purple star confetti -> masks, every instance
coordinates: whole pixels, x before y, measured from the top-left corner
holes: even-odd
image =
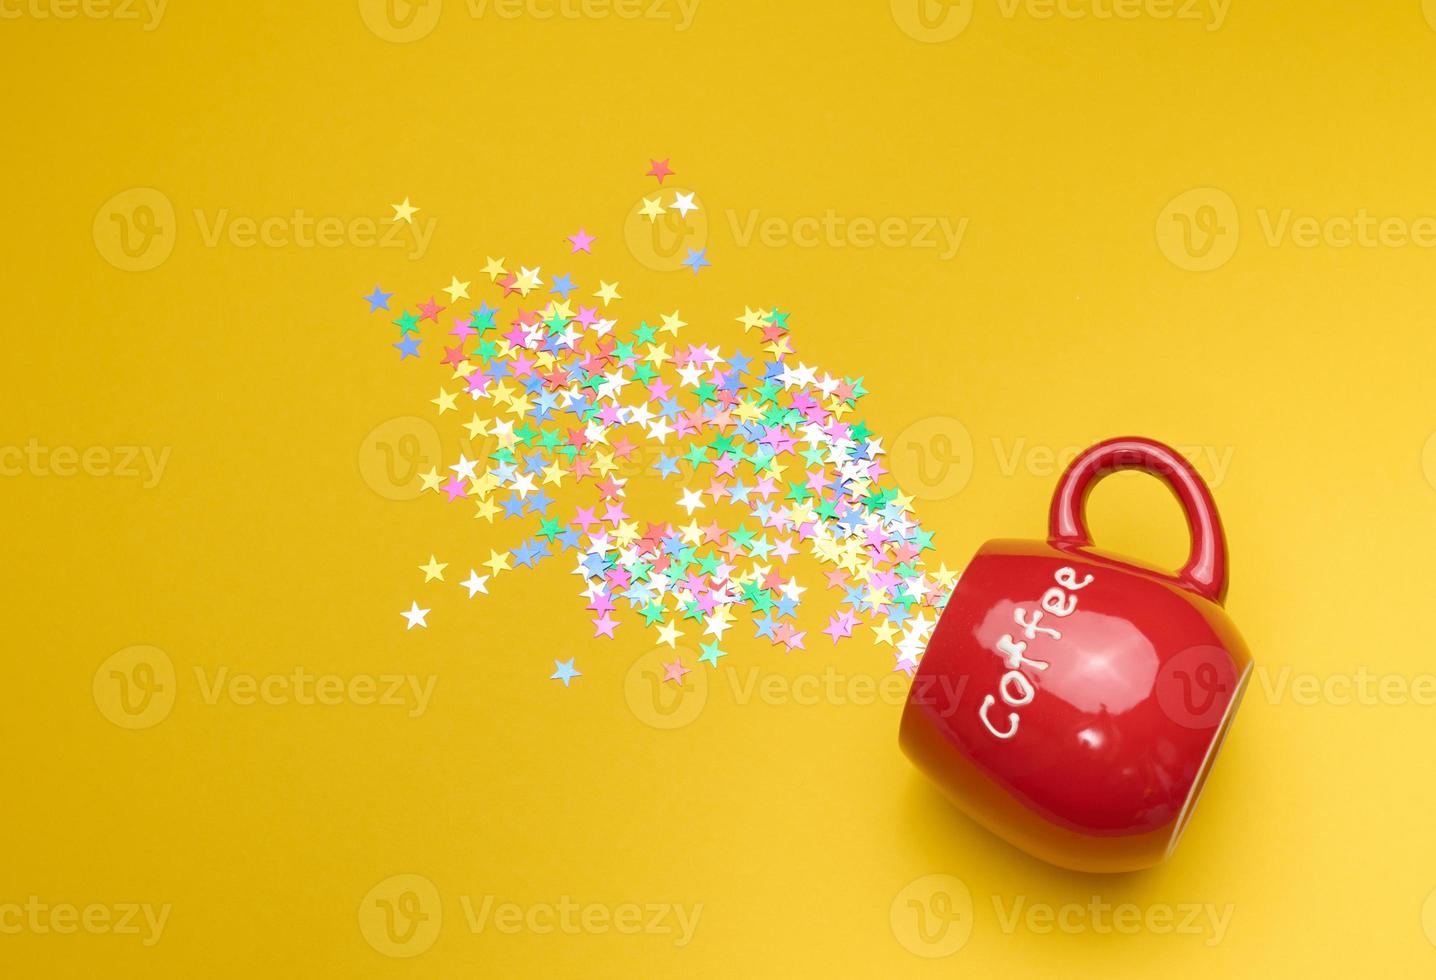
[[[866,390],[861,376],[834,375],[797,357],[786,310],[746,307],[737,319],[751,348],[729,351],[686,335],[680,312],[634,318],[625,311],[617,285],[603,280],[588,298],[569,272],[545,281],[541,268],[489,257],[483,270],[494,293],[469,308],[447,310],[429,296],[395,319],[401,361],[417,357],[426,321],[444,353],[437,361],[443,380],[432,405],[485,451],[475,460],[463,455],[422,475],[424,491],[491,524],[514,525],[485,561],[475,561],[462,585],[470,598],[489,595],[494,579],[555,560],[572,569],[596,636],[615,638],[626,622],[656,631],[656,641],[678,651],[678,640],[692,637],[703,651],[700,663],[716,669],[727,632],[744,619],[755,635],[790,651],[861,635],[893,648],[894,670],[914,672],[958,573],[923,561],[934,545],[885,467],[882,439],[854,414]],[[632,481],[662,481],[673,486],[670,514],[633,514],[629,492]],[[372,312],[392,317],[390,293],[377,286],[363,298]],[[580,673],[572,660],[556,663],[552,678],[567,687]],[[583,230],[568,238],[572,253],[590,253],[596,237]],[[836,609],[808,614],[815,596],[836,593]],[[443,565],[430,555],[424,582],[444,582]],[[678,683],[690,669],[676,655],[664,678]],[[409,628],[428,625],[417,602],[403,614]],[[685,263],[695,274],[710,263],[700,248]]]

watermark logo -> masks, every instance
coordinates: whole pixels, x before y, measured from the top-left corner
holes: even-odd
[[[1195,272],[1213,271],[1223,265],[1234,255],[1239,239],[1239,217],[1236,205],[1232,198],[1222,190],[1212,187],[1197,187],[1179,194],[1168,201],[1158,216],[1155,231],[1157,245],[1164,256],[1178,268]]]
[[[891,15],[898,27],[911,38],[924,43],[938,43],[952,40],[958,36],[968,27],[973,15],[974,0],[890,0]]]
[[[681,647],[671,650],[664,646],[645,653],[635,660],[625,676],[624,691],[625,699],[632,714],[643,723],[657,729],[670,730],[685,727],[697,719],[706,705],[709,693],[709,668],[704,664],[684,672],[672,667],[673,663],[690,664],[697,660],[697,652]]]
[[[974,463],[973,443],[969,431],[959,420],[945,416],[933,416],[916,421],[903,430],[892,447],[890,457],[893,472],[898,484],[914,497],[923,500],[938,500],[950,498],[964,489],[971,477]]]
[[[177,687],[173,662],[163,650],[152,646],[136,645],[117,651],[104,660],[95,671],[92,682],[92,692],[95,703],[102,715],[114,724],[125,729],[136,730],[151,728],[165,720],[171,712],[175,700]]]
[[[1421,911],[1421,919],[1422,927],[1427,939],[1432,945],[1436,947],[1436,890],[1433,890],[1424,901]]]
[[[358,466],[361,477],[374,492],[387,499],[399,501],[411,500],[419,496],[423,489],[422,473],[440,466],[442,451],[441,438],[430,420],[414,416],[403,416],[385,421],[371,429],[359,446]]]
[[[889,918],[892,931],[899,944],[915,955],[926,958],[940,958],[950,956],[962,949],[970,939],[973,928],[973,902],[971,893],[964,881],[952,875],[939,873],[922,876],[909,883],[896,894],[890,905]]]
[[[1423,15],[1426,22],[1432,30],[1436,30],[1436,0],[1422,0],[1421,6]]]
[[[709,227],[706,207],[696,193],[686,188],[668,186],[655,191],[652,195],[640,198],[629,210],[624,222],[624,239],[628,249],[635,259],[652,271],[666,272],[682,269],[689,254],[702,251],[708,243]],[[682,208],[673,206],[676,201],[683,204]]]
[[[1291,248],[1307,251],[1324,248],[1336,250],[1415,249],[1436,249],[1436,214],[1404,215],[1374,213],[1368,206],[1319,214],[1292,207],[1258,207],[1252,209],[1249,225],[1260,232],[1259,243],[1273,249]],[[1193,272],[1208,272],[1227,263],[1237,248],[1242,223],[1235,202],[1227,193],[1213,187],[1191,189],[1176,196],[1164,207],[1157,220],[1156,239],[1160,250],[1176,267]]]
[[[430,34],[438,24],[442,11],[442,0],[359,0],[359,10],[364,23],[377,38],[392,43],[406,43],[419,40]]]
[[[151,270],[166,261],[173,249],[176,238],[176,217],[173,204],[163,192],[149,187],[135,187],[117,193],[101,205],[94,218],[92,233],[99,255],[120,270],[136,272]]]
[[[1423,447],[1421,464],[1424,475],[1429,484],[1436,490],[1436,432],[1433,432],[1427,439]]]
[[[1222,648],[1210,645],[1199,645],[1182,651],[1165,663],[1158,673],[1155,686],[1158,705],[1167,717],[1183,727],[1196,730],[1212,728],[1220,721],[1236,689],[1239,680],[1230,670],[1230,658]]]
[[[443,922],[443,905],[438,889],[428,878],[413,874],[397,874],[384,879],[372,887],[360,903],[358,914],[360,932],[371,947],[383,955],[396,958],[416,957],[428,950],[437,939]]]

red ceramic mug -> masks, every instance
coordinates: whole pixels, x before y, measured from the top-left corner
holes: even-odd
[[[1097,444],[1075,459],[1060,480],[1051,503],[1049,541],[993,540],[982,546],[958,581],[914,678],[901,723],[900,742],[907,755],[969,815],[1016,846],[1057,865],[1084,871],[1128,871],[1159,863],[1175,847],[1239,703],[1251,666],[1251,655],[1222,607],[1227,581],[1224,535],[1209,490],[1187,461],[1166,445],[1142,438],[1119,438]],[[1102,476],[1122,469],[1139,469],[1165,480],[1185,511],[1192,541],[1190,559],[1175,575],[1093,547],[1082,516],[1086,496]]]

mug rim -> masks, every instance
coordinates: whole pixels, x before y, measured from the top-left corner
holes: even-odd
[[[1205,787],[1205,783],[1228,736],[1238,708],[1244,696],[1254,663],[1249,659],[1245,665],[1232,696],[1228,702],[1221,719],[1206,750],[1201,764],[1175,821],[1172,836],[1164,855],[1164,860],[1174,852],[1191,818],[1197,802]]]

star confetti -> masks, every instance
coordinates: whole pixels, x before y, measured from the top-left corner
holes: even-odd
[[[682,263],[690,268],[696,276],[702,268],[712,265],[706,256],[706,248],[696,250],[689,249],[687,256]]]
[[[564,686],[568,687],[572,679],[583,675],[573,667],[576,658],[571,658],[567,661],[563,662],[554,659],[555,671],[549,679],[561,680]]]
[[[717,669],[737,629],[789,652],[853,640],[892,648],[893,669],[913,674],[958,575],[924,561],[934,542],[890,477],[882,438],[857,416],[865,379],[810,365],[797,354],[788,310],[745,305],[740,316],[745,347],[727,350],[703,337],[689,337],[681,314],[627,309],[617,284],[602,280],[588,301],[568,271],[544,279],[540,267],[488,257],[479,278],[483,295],[470,299],[471,282],[450,276],[448,309],[427,292],[412,297],[394,326],[401,360],[416,358],[437,367],[439,395],[431,400],[436,419],[453,418],[460,452],[422,474],[422,493],[484,521],[488,559],[468,555],[467,598],[486,597],[512,573],[555,563],[570,570],[595,637],[616,638],[632,629],[652,632],[643,643],[672,650],[663,679],[678,684],[691,671]],[[641,513],[629,495],[639,484],[670,488],[668,513]],[[432,556],[419,566],[426,582],[445,583],[448,564]],[[390,316],[391,294],[378,287],[364,298],[372,312]],[[580,675],[572,660],[555,662],[551,677],[567,686]],[[568,239],[570,253],[590,253],[595,237],[582,228]],[[415,602],[403,615],[408,629],[427,626],[428,611]],[[705,249],[690,250],[685,263],[695,274],[709,264]],[[660,181],[672,172],[666,161],[653,161],[649,173]],[[421,335],[437,339],[442,353],[420,353]],[[696,207],[689,192],[670,205],[685,214]]]
[[[420,210],[419,208],[411,205],[409,197],[406,196],[401,203],[390,205],[394,212],[394,217],[390,220],[393,222],[404,221],[411,224],[413,223],[412,216]]]

